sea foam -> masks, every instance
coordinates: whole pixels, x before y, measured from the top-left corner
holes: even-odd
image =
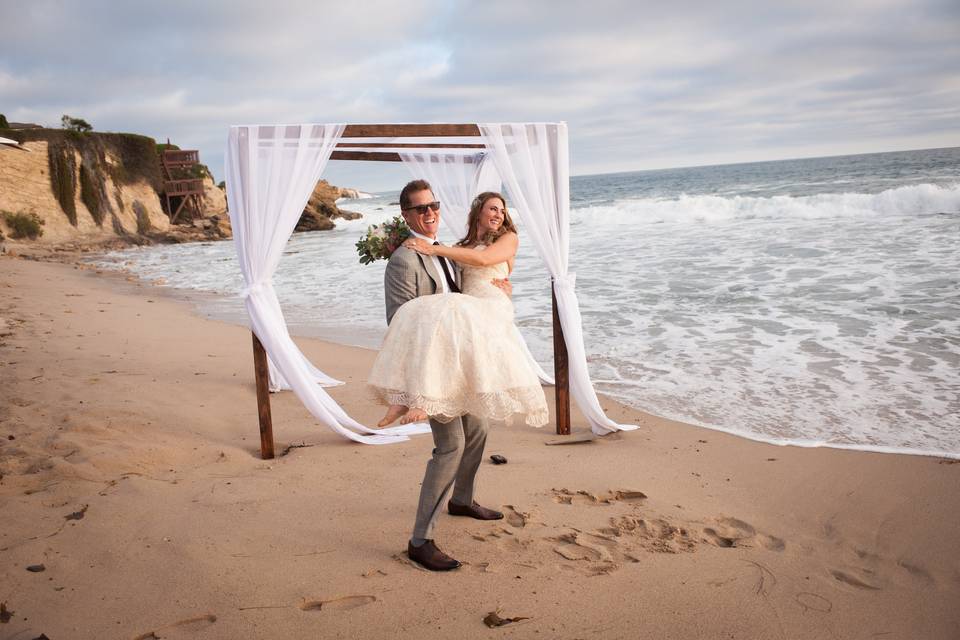
[[[694,222],[707,222],[740,219],[828,219],[842,217],[910,216],[938,213],[960,213],[960,184],[945,186],[930,184],[921,184],[894,188],[873,194],[855,193],[822,194],[805,196],[782,196],[762,197],[750,196],[682,195],[670,198],[621,199],[610,205],[594,206],[580,209],[580,224],[595,216],[616,216],[628,219],[633,223]]]

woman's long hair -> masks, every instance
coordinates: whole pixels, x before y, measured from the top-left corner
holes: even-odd
[[[505,199],[501,193],[489,191],[479,194],[472,202],[468,218],[468,230],[466,236],[456,244],[460,246],[473,246],[480,243],[489,245],[506,232],[517,233],[516,228],[507,210]],[[480,214],[487,201],[492,198],[499,198],[503,204],[503,222],[498,230],[489,232],[482,238],[479,237],[479,230]]]

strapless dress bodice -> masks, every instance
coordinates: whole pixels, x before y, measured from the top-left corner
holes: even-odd
[[[490,282],[494,279],[506,279],[509,275],[508,263],[504,262],[495,265],[480,267],[466,265],[462,267],[462,285],[461,289],[463,293],[471,296],[483,298],[502,298],[509,301],[504,292]]]

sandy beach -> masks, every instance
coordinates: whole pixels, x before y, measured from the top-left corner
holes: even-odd
[[[938,458],[769,445],[650,416],[602,398],[611,419],[642,425],[639,430],[576,444],[546,446],[559,436],[521,426],[493,427],[486,452],[506,456],[508,465],[483,464],[479,479],[479,501],[506,512],[505,520],[491,523],[444,516],[438,528],[438,544],[466,565],[451,574],[431,574],[411,564],[404,556],[423,470],[432,445],[428,435],[390,447],[352,444],[318,423],[290,392],[272,396],[278,459],[261,461],[249,330],[195,316],[190,304],[149,285],[80,267],[1,256],[0,267],[0,639],[294,638],[853,638],[956,639],[960,633],[960,463]],[[330,391],[354,418],[372,425],[383,410],[369,403],[363,383],[375,353],[305,338],[297,341],[322,370],[348,383]],[[490,611],[517,620],[497,629],[483,623]],[[575,437],[587,435],[583,419],[574,414]]]

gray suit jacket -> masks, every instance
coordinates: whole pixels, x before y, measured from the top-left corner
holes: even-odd
[[[423,256],[412,250],[401,246],[390,257],[385,271],[384,282],[386,316],[388,325],[400,306],[411,299],[424,295],[431,295],[443,291],[441,281],[443,274],[439,273],[430,257]],[[452,275],[457,285],[461,286],[461,270],[455,262],[447,260],[452,269]]]

